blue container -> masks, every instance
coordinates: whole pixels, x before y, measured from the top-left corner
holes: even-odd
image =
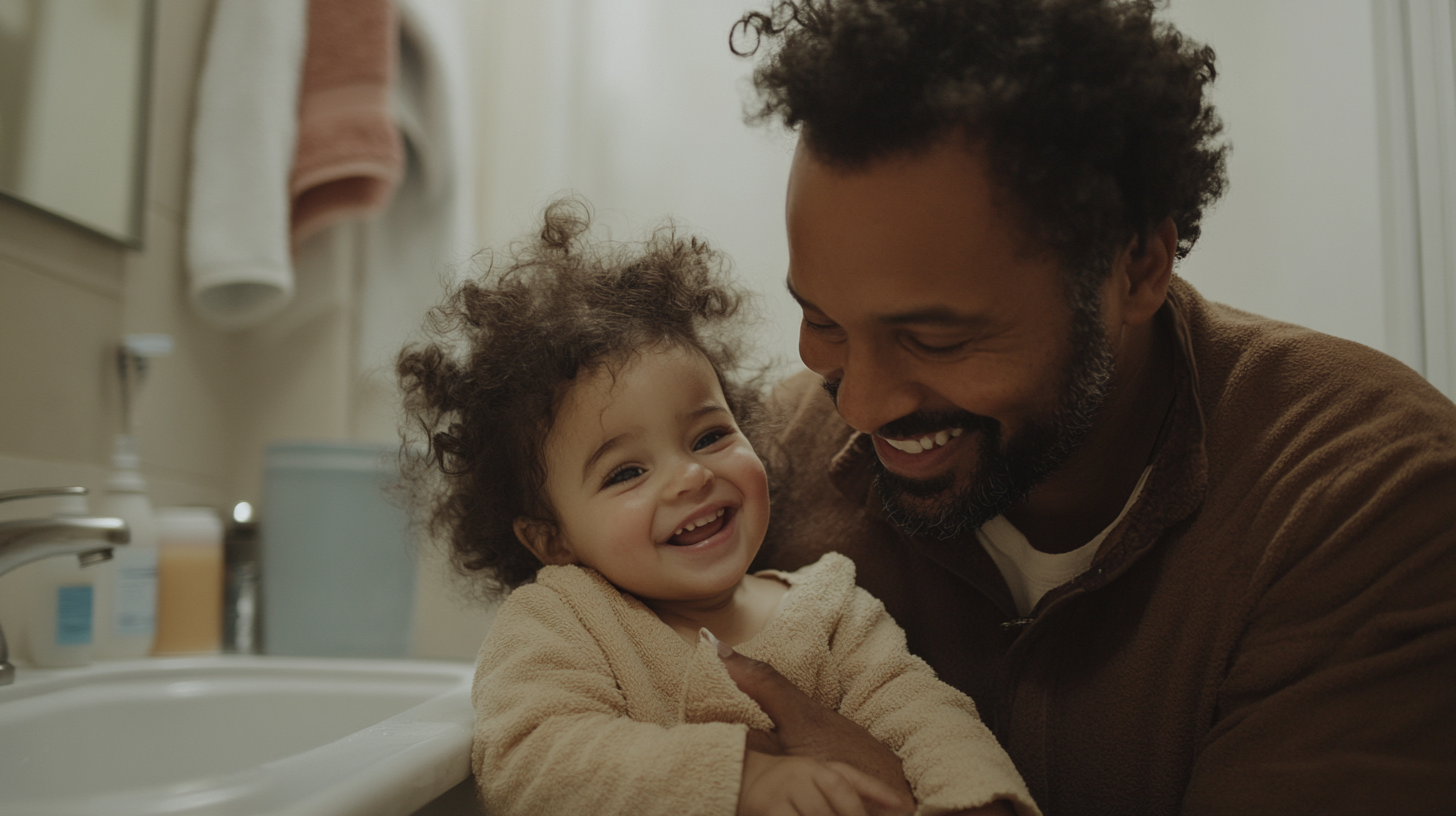
[[[264,459],[263,505],[260,520],[262,578],[261,593],[264,653],[276,655],[350,657],[404,657],[408,655],[415,569],[406,513],[384,494],[396,474],[395,448],[378,443],[286,442],[268,445]]]

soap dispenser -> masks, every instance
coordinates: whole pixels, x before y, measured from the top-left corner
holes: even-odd
[[[164,334],[131,334],[124,337],[117,350],[117,368],[120,384],[123,432],[115,437],[111,473],[101,507],[103,514],[124,518],[132,532],[130,545],[116,549],[111,560],[97,566],[95,599],[96,605],[95,658],[143,658],[152,651],[156,628],[158,573],[158,540],[155,520],[142,475],[136,438],[132,434],[132,401],[147,372],[152,359],[172,353],[172,338]]]
[[[142,657],[151,653],[156,627],[158,551],[156,523],[140,470],[135,437],[121,433],[115,440],[113,467],[101,505],[101,514],[125,519],[131,531],[130,545],[114,549],[112,560],[97,565],[96,586],[97,625],[94,655],[99,658],[121,659]]]

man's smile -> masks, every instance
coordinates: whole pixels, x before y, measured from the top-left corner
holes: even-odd
[[[895,474],[911,479],[924,479],[944,474],[953,461],[959,457],[960,451],[976,434],[973,430],[968,437],[965,429],[957,427],[945,429],[918,437],[906,438],[892,438],[876,433],[871,436],[876,453],[884,467]]]
[[[959,437],[964,433],[964,429],[958,427],[939,431],[934,434],[926,435],[916,438],[897,439],[884,436],[880,437],[888,444],[895,449],[911,454],[917,454],[944,446],[953,438]]]

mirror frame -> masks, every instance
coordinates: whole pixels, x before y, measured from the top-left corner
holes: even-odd
[[[91,234],[134,250],[144,249],[145,239],[149,155],[155,56],[157,7],[156,0],[142,0],[141,46],[137,80],[140,84],[137,102],[136,151],[133,160],[131,187],[130,218],[126,234],[118,234],[75,220],[70,216],[12,191],[0,187],[0,199],[20,205],[26,209],[63,222]]]

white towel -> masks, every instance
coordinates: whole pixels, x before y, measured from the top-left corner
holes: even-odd
[[[254,326],[287,305],[294,291],[289,236],[289,177],[296,141],[298,93],[305,42],[307,8],[305,0],[218,0],[197,95],[188,219],[187,254],[192,304],[202,318],[218,329],[235,330]]]

